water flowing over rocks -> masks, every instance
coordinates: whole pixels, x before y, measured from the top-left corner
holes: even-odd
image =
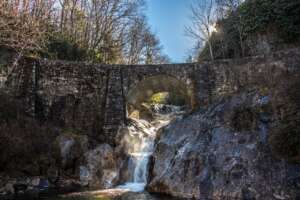
[[[270,199],[296,199],[295,195],[296,188],[299,193],[299,179],[300,165],[293,165],[281,160],[276,160],[271,154],[267,139],[269,132],[269,127],[272,126],[272,118],[265,112],[257,112],[269,101],[269,97],[265,96],[259,96],[256,92],[235,95],[230,98],[225,98],[207,108],[194,113],[180,120],[177,120],[166,127],[158,139],[155,148],[150,169],[150,180],[146,190],[153,192],[169,194],[174,196],[181,197],[203,199],[262,199],[266,200]]]
[[[81,63],[32,59],[24,59],[11,76],[4,79],[0,77],[0,138],[0,194],[11,194],[17,191],[42,190],[49,188],[62,188],[70,186],[89,187],[98,189],[113,188],[124,183],[134,182],[135,170],[148,191],[168,194],[180,197],[207,199],[295,199],[299,198],[300,172],[300,154],[298,146],[291,148],[294,136],[299,133],[299,95],[289,96],[280,92],[280,88],[293,94],[299,93],[299,81],[292,86],[293,79],[299,80],[300,48],[275,53],[269,56],[260,56],[236,60],[226,60],[189,64],[128,66],[100,65]],[[155,93],[163,91],[173,92],[177,90],[185,98],[186,108],[178,108],[168,105],[158,105],[144,106],[145,100]],[[282,119],[292,122],[281,127],[279,136],[275,141],[277,156],[271,155],[274,151],[270,138],[274,125]],[[150,147],[155,147],[144,153],[147,162],[136,162],[137,151],[146,138],[151,138]],[[276,96],[279,100],[277,109],[271,115],[268,111],[271,99]],[[174,114],[181,116],[166,127],[160,128],[170,122],[168,118]],[[128,114],[136,112],[136,116],[144,119],[130,120]],[[193,111],[189,114],[183,114],[185,110]]]
[[[122,128],[119,132],[117,137],[117,141],[119,152],[123,152],[123,156],[126,158],[123,163],[123,166],[120,171],[120,181],[123,185],[118,186],[118,188],[127,189],[134,192],[139,192],[143,191],[147,183],[148,179],[149,159],[153,152],[154,144],[157,134],[162,127],[166,125],[174,118],[179,114],[180,108],[175,106],[169,105],[153,105],[150,110],[152,116],[156,115],[155,116],[152,121],[148,121],[141,119],[131,118],[128,126]]]

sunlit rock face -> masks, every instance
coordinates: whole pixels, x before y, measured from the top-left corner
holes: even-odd
[[[147,189],[152,192],[164,193],[179,197],[203,199],[262,199],[266,200],[270,199],[296,199],[296,189],[300,186],[296,184],[299,179],[300,165],[294,164],[288,164],[287,162],[275,159],[271,154],[270,148],[268,144],[268,139],[270,128],[273,124],[271,116],[262,109],[269,101],[269,96],[261,96],[254,92],[235,95],[230,98],[221,100],[205,109],[197,112],[180,120],[175,121],[166,127],[158,139],[152,159],[152,164],[150,171],[150,180]]]
[[[87,185],[91,187],[100,188],[111,188],[116,183],[118,176],[119,170],[116,156],[115,156],[113,148],[107,144],[102,144],[93,149],[89,151],[84,154],[85,160],[85,165],[80,166],[80,180],[82,185]]]
[[[117,151],[118,152],[123,154],[123,165],[120,171],[120,177],[119,181],[121,185],[117,187],[121,189],[126,189],[130,191],[137,192],[143,191],[148,181],[149,161],[150,158],[153,153],[155,140],[160,129],[170,123],[170,121],[184,113],[184,111],[180,106],[168,105],[152,105],[148,107],[151,114],[152,120],[148,121],[144,119],[135,118],[131,118],[127,126],[120,129],[119,133],[116,139],[116,143],[118,144]]]

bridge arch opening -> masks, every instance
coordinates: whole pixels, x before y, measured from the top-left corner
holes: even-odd
[[[190,111],[193,107],[193,94],[192,87],[187,83],[179,79],[172,76],[166,75],[157,75],[148,77],[137,83],[134,87],[130,88],[127,94],[126,99],[127,117],[132,118],[140,118],[149,119],[154,116],[151,116],[151,111],[156,108],[160,107],[161,110],[169,111],[171,106],[179,107],[184,110],[184,112]]]
[[[158,135],[162,133],[159,130],[170,123],[174,119],[187,112],[192,109],[193,95],[191,84],[187,81],[181,80],[168,75],[158,75],[147,77],[130,88],[126,96],[127,118],[128,120],[125,126],[119,131],[117,139],[123,151],[127,153],[128,158],[127,161],[126,182],[119,187],[137,191],[142,191],[147,183],[148,179],[149,159],[154,150],[155,140]]]

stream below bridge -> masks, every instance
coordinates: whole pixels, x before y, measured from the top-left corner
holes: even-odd
[[[160,129],[169,124],[173,120],[181,116],[185,113],[185,108],[178,106],[158,104],[151,107],[152,118],[151,120],[147,119],[130,118],[126,134],[122,135],[121,143],[126,151],[126,153],[129,157],[127,172],[129,175],[126,181],[112,189],[89,191],[79,191],[71,193],[59,193],[56,191],[49,191],[31,195],[25,195],[25,194],[13,197],[16,200],[33,200],[37,199],[50,200],[183,200],[176,198],[155,194],[151,194],[144,190],[147,184],[149,169],[149,160],[155,148],[155,140]]]

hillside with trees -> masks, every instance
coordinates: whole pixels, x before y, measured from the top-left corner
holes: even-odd
[[[0,0],[0,200],[200,200],[300,200],[300,0],[88,0]],[[164,52],[157,34],[168,47],[167,51],[174,61],[187,48],[194,44],[191,40],[181,42],[176,32],[181,33],[181,22],[186,24],[186,34],[195,40],[195,51],[189,57],[186,63],[163,64],[171,62]],[[187,11],[190,15],[190,22],[183,19]],[[156,35],[149,24],[159,28]],[[192,3],[190,10],[186,10],[185,3]]]
[[[7,54],[14,57],[16,63],[21,56],[32,56],[42,58],[70,60],[73,61],[89,61],[97,63],[113,64],[136,64],[165,63],[169,61],[168,57],[162,52],[162,47],[159,40],[151,30],[143,11],[146,3],[142,0],[75,0],[5,0],[0,2],[0,49],[2,57]]]
[[[191,20],[193,24],[187,28],[187,34],[191,37],[195,39],[197,43],[195,59],[199,61],[203,60],[229,58],[237,58],[270,53],[279,50],[299,46],[300,42],[300,2],[296,0],[205,0],[203,1],[196,1],[191,7]]]

